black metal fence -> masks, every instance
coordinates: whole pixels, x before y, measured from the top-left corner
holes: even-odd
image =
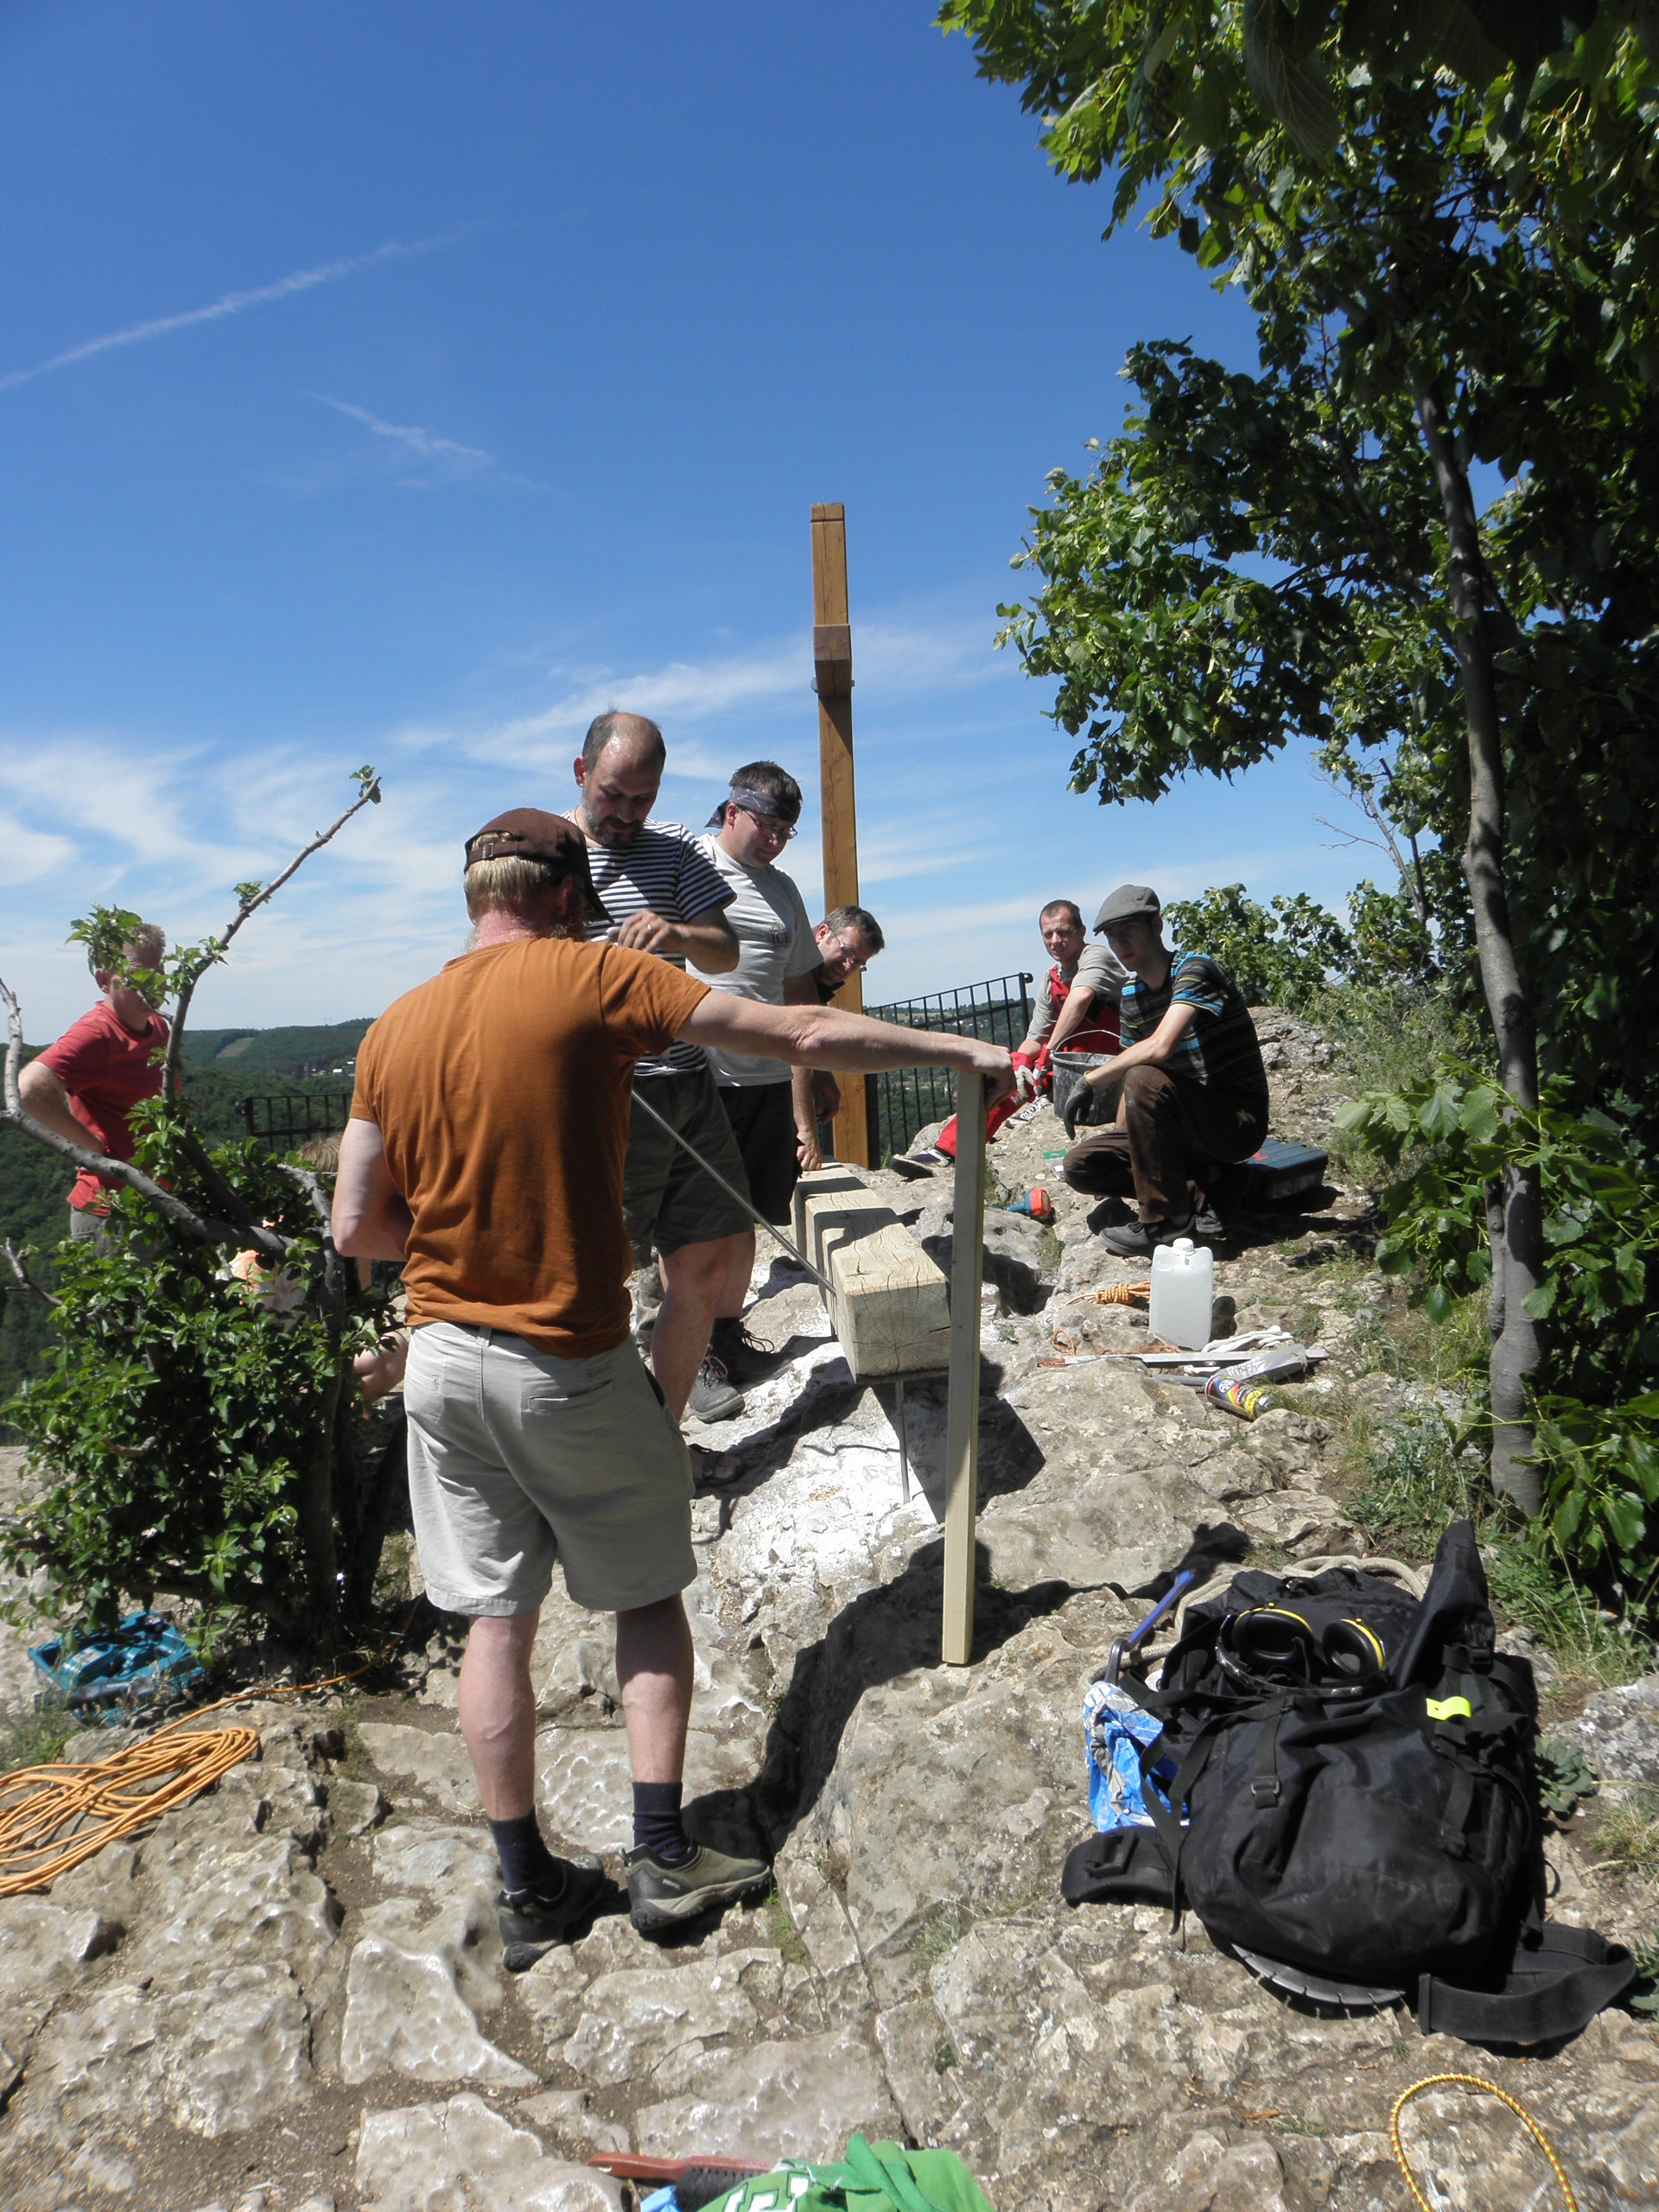
[[[237,1100],[250,1136],[289,1149],[315,1137],[342,1131],[349,1116],[351,1093],[249,1096]]]
[[[874,1018],[906,1027],[955,1031],[1012,1047],[1021,1042],[1031,1024],[1030,974],[1023,972],[907,1001],[865,1009]],[[880,1164],[893,1153],[906,1151],[918,1131],[930,1122],[945,1118],[954,1110],[954,1080],[946,1070],[922,1068],[885,1071],[866,1077],[866,1094],[871,1160]]]

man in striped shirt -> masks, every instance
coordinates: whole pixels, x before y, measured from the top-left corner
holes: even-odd
[[[594,887],[613,924],[590,923],[587,932],[714,976],[736,969],[740,947],[724,912],[734,893],[683,825],[649,819],[665,765],[665,745],[659,727],[642,716],[612,711],[594,719],[574,766],[581,798],[570,815],[588,841]],[[709,1358],[709,1339],[719,1302],[739,1268],[747,1287],[751,1218],[647,1114],[632,1116],[624,1184],[624,1220],[639,1266],[658,1255],[664,1297],[652,1333],[651,1368],[677,1421],[690,1407],[702,1418],[722,1419],[741,1409],[742,1399]],[[681,1040],[637,1063],[633,1091],[683,1135],[739,1192],[748,1189],[741,1156],[704,1052]]]
[[[1109,895],[1094,924],[1129,975],[1119,1004],[1123,1050],[1109,1064],[1090,1070],[1065,1103],[1066,1135],[1074,1136],[1080,1109],[1093,1092],[1120,1089],[1115,1127],[1090,1133],[1066,1154],[1062,1170],[1068,1185],[1086,1194],[1135,1192],[1141,1218],[1105,1229],[1103,1242],[1123,1256],[1145,1258],[1160,1243],[1220,1229],[1198,1213],[1220,1166],[1249,1157],[1267,1135],[1269,1108],[1266,1070],[1249,1012],[1227,970],[1202,953],[1173,950],[1163,943],[1160,902],[1150,887],[1126,884]]]

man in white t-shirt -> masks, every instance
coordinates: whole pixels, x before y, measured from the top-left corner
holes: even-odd
[[[740,945],[737,968],[716,979],[715,988],[762,1003],[817,1005],[816,978],[823,957],[795,880],[773,864],[793,833],[803,804],[799,784],[774,762],[760,761],[740,768],[699,845],[734,895],[723,913]],[[711,1050],[709,1056],[718,1093],[736,1138],[754,1205],[767,1221],[789,1221],[794,1187],[802,1170],[822,1165],[809,1072],[772,1059]],[[710,1352],[740,1390],[776,1363],[743,1330],[741,1317],[754,1260],[753,1230],[742,1256],[736,1255],[716,1306]]]

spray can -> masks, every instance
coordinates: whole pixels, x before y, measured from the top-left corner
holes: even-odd
[[[1244,1378],[1230,1378],[1221,1373],[1209,1378],[1205,1387],[1206,1398],[1247,1421],[1253,1421],[1269,1408],[1268,1391],[1261,1383]]]

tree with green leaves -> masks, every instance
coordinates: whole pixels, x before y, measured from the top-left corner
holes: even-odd
[[[379,1528],[361,1486],[352,1357],[373,1342],[378,1314],[334,1248],[328,1199],[315,1173],[255,1142],[212,1146],[199,1131],[181,1082],[186,1022],[194,991],[247,921],[381,789],[373,770],[360,770],[355,800],[269,882],[236,886],[237,912],[222,933],[175,951],[162,972],[134,970],[127,951],[138,917],[101,906],[72,929],[99,966],[175,1006],[161,1096],[141,1103],[136,1159],[118,1161],[34,1120],[20,1096],[23,1018],[16,995],[0,981],[10,1028],[0,1122],[113,1185],[106,1249],[86,1242],[61,1248],[55,1292],[35,1282],[26,1250],[3,1247],[16,1281],[54,1307],[59,1342],[47,1373],[27,1382],[5,1409],[29,1444],[31,1469],[43,1480],[3,1537],[7,1560],[24,1573],[45,1569],[48,1605],[69,1623],[107,1627],[124,1599],[168,1592],[195,1601],[210,1631],[238,1610],[259,1610],[307,1641],[332,1642],[342,1605],[359,1609],[367,1597]]]
[[[1259,370],[1240,372],[1170,340],[1131,349],[1132,413],[1086,476],[1055,472],[1019,565],[1041,580],[1030,601],[1002,610],[1029,672],[1058,680],[1057,719],[1080,741],[1071,782],[1107,801],[1156,798],[1187,772],[1234,774],[1300,739],[1413,850],[1402,888],[1434,924],[1436,957],[1452,976],[1475,967],[1509,1110],[1536,1112],[1541,1068],[1562,1075],[1576,1103],[1622,1114],[1644,1146],[1659,1137],[1659,904],[1649,854],[1659,822],[1659,254],[1651,219],[1659,105],[1645,13],[1586,1],[1576,28],[1545,5],[1456,0],[1432,9],[1399,0],[945,0],[939,22],[973,38],[983,74],[1020,85],[1054,167],[1072,181],[1112,176],[1111,229],[1135,211],[1247,299],[1258,323]],[[1538,1158],[1517,1145],[1491,1179],[1486,1210],[1493,1480],[1531,1512],[1541,1500],[1531,1409],[1549,1295]]]

